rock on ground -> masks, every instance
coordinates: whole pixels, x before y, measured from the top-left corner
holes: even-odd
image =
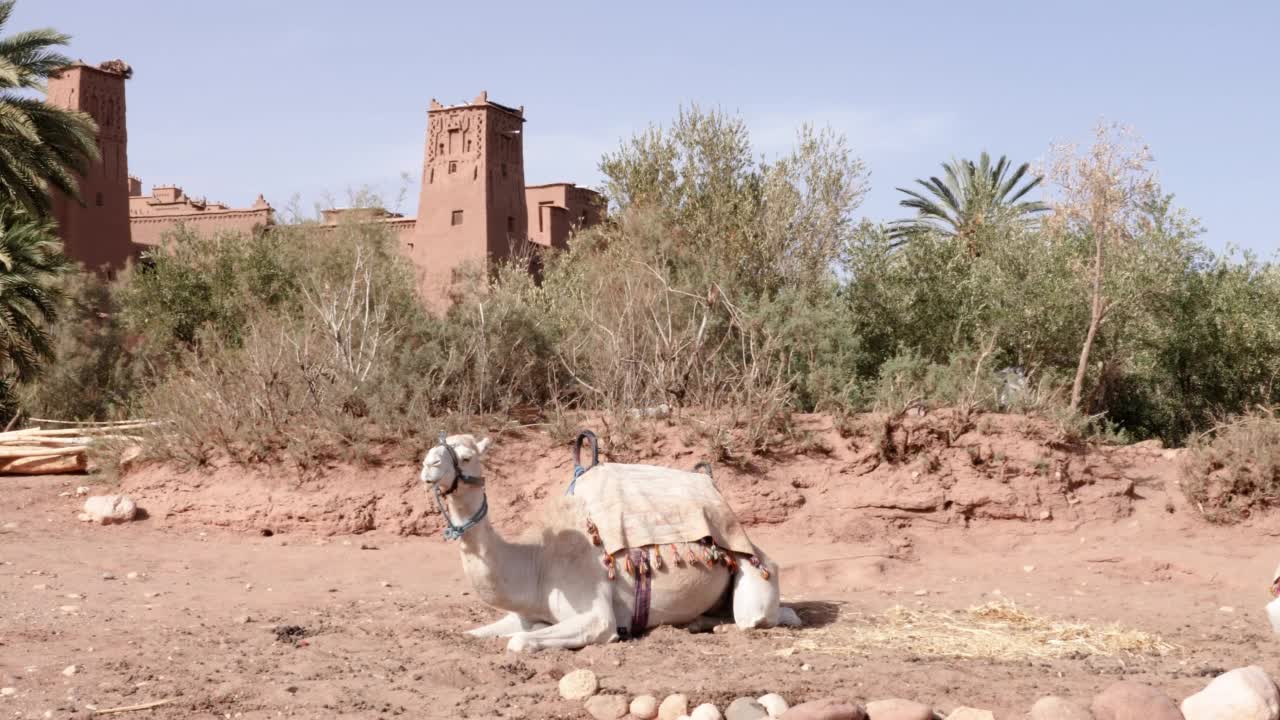
[[[916,702],[903,699],[888,699],[868,703],[865,709],[870,720],[933,720],[934,716],[933,710],[928,706]]]
[[[723,716],[715,705],[709,703],[705,703],[696,707],[689,715],[690,720],[722,720]]]
[[[677,720],[682,716],[688,716],[688,700],[685,695],[676,693],[668,696],[660,703],[658,711],[658,716],[659,720]]]
[[[868,720],[867,713],[862,706],[846,701],[835,699],[824,699],[800,704],[792,707],[781,716],[781,720]]]
[[[789,709],[789,705],[779,694],[771,693],[760,697],[756,701],[765,707],[771,718],[778,718]]]
[[[726,709],[724,714],[725,720],[768,720],[769,712],[763,705],[756,700],[744,697],[740,697],[734,700]]]
[[[618,695],[596,695],[585,700],[584,707],[594,720],[618,720],[628,714],[628,704],[625,697]]]
[[[1186,720],[1278,720],[1280,716],[1280,694],[1274,682],[1263,669],[1256,665],[1229,671],[1213,679],[1203,690],[1186,698],[1181,705],[1181,710]]]
[[[125,495],[103,495],[86,498],[83,508],[82,519],[99,524],[108,524],[129,522],[135,518],[137,511],[136,503],[129,497]]]
[[[632,716],[638,720],[652,720],[658,717],[658,704],[656,698],[650,695],[644,695],[634,698],[629,706],[629,711]]]
[[[564,699],[571,700],[583,700],[595,694],[599,687],[597,677],[592,671],[585,669],[580,669],[571,672],[562,677],[559,683],[559,692]]]
[[[1147,685],[1130,681],[1121,681],[1111,685],[1094,698],[1091,709],[1096,720],[1183,720],[1183,715],[1174,703],[1163,693]]]
[[[995,720],[994,715],[991,711],[966,707],[961,707],[954,710],[947,716],[946,720]]]
[[[1030,710],[1027,720],[1093,720],[1092,714],[1077,705],[1056,696],[1046,696],[1037,701]]]

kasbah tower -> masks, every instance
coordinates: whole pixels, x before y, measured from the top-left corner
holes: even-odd
[[[59,107],[87,112],[99,126],[98,141],[101,157],[80,179],[81,203],[57,193],[53,199],[53,212],[67,254],[91,269],[114,275],[134,253],[130,235],[125,94],[125,83],[132,71],[123,62],[112,61],[97,67],[77,64],[50,78],[47,85],[48,102]]]

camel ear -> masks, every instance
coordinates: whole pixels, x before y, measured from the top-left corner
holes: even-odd
[[[478,451],[480,455],[484,455],[490,446],[490,439],[486,437],[478,441],[476,445]]]

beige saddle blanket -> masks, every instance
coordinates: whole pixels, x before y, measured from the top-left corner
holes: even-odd
[[[710,536],[718,547],[746,555],[753,555],[755,551],[739,521],[708,475],[651,465],[605,463],[595,466],[579,477],[575,483],[574,496],[584,503],[589,518],[596,526],[607,553],[612,554],[622,549],[674,543],[695,542]]]

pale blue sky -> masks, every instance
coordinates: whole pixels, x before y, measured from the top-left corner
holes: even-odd
[[[418,181],[428,101],[463,102],[485,88],[498,103],[526,106],[526,176],[529,183],[565,180],[595,186],[599,156],[638,128],[673,117],[679,104],[693,101],[739,113],[750,124],[759,152],[784,151],[801,121],[841,130],[872,172],[870,193],[860,212],[877,220],[899,216],[897,187],[929,174],[952,155],[975,157],[983,148],[1019,161],[1043,158],[1051,142],[1085,142],[1099,117],[1131,124],[1152,147],[1165,188],[1206,225],[1212,247],[1233,243],[1271,255],[1280,244],[1270,213],[1275,204],[1269,182],[1280,162],[1280,2],[878,2],[450,2],[295,0],[144,1],[140,0],[20,0],[8,31],[50,25],[74,35],[70,54],[93,63],[120,56],[135,68],[127,93],[130,168],[145,184],[180,184],[194,194],[243,206],[261,192],[279,209],[298,193],[306,210],[329,194],[343,204],[348,188],[371,185],[394,202],[403,172]],[[418,189],[413,185],[400,211],[415,213]]]

